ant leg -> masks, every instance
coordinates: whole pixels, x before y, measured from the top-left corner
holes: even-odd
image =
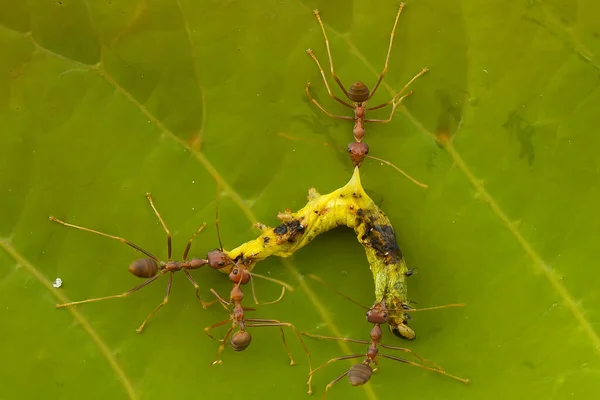
[[[369,111],[379,109],[395,103],[394,99],[395,101],[396,96],[395,95],[392,99],[386,102],[373,107],[368,108],[367,110]],[[409,93],[402,97],[400,101],[406,97],[413,94],[410,91]],[[373,120],[369,119],[368,122],[380,122],[380,120]]]
[[[211,363],[210,366],[223,363],[222,362],[222,360],[218,360],[223,351],[225,347],[225,344],[231,333],[234,327],[233,325],[227,332],[225,336],[222,340],[218,340],[221,342],[218,349],[214,359]]]
[[[228,313],[230,312],[229,308],[226,306],[232,304],[226,300],[219,295],[215,290],[211,288],[210,291],[217,299],[217,300],[225,309]]]
[[[377,82],[372,91],[368,99],[367,100],[371,99],[378,88],[383,79],[387,72],[389,59],[393,43],[395,32],[400,15],[405,5],[404,3],[401,3],[397,14],[395,20],[393,28],[390,35],[390,39],[389,43],[388,50],[385,62],[384,67],[379,77]]]
[[[183,257],[184,262],[187,258],[189,251],[191,248],[192,242],[197,235],[205,228],[206,224],[207,223],[203,223],[201,227],[193,234],[189,240],[187,245],[184,251],[183,256]]]
[[[148,279],[141,284],[128,291],[121,294],[114,295],[96,298],[89,299],[61,304],[57,304],[55,308],[60,308],[72,306],[80,304],[94,302],[109,299],[126,297],[144,287],[157,279],[165,273],[164,271],[159,271],[157,275]]]
[[[410,80],[409,81],[394,97],[394,99],[401,95],[415,80],[424,74],[429,71],[428,68],[425,67]]]
[[[147,317],[136,331],[139,333],[143,330],[148,320],[160,309],[166,304],[168,303],[168,299],[170,292],[172,283],[173,273],[171,270],[165,296],[163,300]]]
[[[377,372],[379,369],[379,362],[377,358],[374,359],[370,361],[374,364],[374,367],[372,368],[373,372]]]
[[[332,337],[320,335],[311,334],[306,332],[301,332],[302,335],[319,339],[334,340],[355,343],[368,345],[372,343],[370,341],[366,341],[353,339],[342,337]]]
[[[294,366],[295,364],[295,362],[293,358],[290,350],[287,344],[284,331],[283,328],[283,326],[280,326],[280,331],[282,339],[283,344],[286,351],[290,360],[290,366]]]
[[[211,364],[210,366],[212,366],[216,364],[221,364],[223,360],[218,360],[221,355],[226,345],[227,341],[228,340],[235,325],[231,325],[233,326],[228,330],[224,338],[222,339],[216,354],[215,358]]]
[[[366,109],[369,111],[381,108],[386,106],[392,103],[397,102],[399,103],[402,100],[397,101],[398,96],[402,95],[404,92],[414,81],[425,73],[428,72],[428,68],[423,68],[420,72],[411,79],[393,98],[389,101],[376,106],[370,107]],[[406,97],[407,96],[403,96],[402,98]]]
[[[350,370],[348,370],[339,376],[329,383],[326,387],[323,395],[322,400],[325,400],[329,389],[336,383],[349,374]]]
[[[98,231],[65,222],[58,219],[53,216],[51,216],[48,218],[52,221],[56,222],[65,226],[96,234],[116,240],[121,242],[141,252],[149,257],[158,263],[161,261],[155,256],[140,247],[129,241],[121,237],[111,235]]]
[[[332,114],[326,110],[312,97],[309,91],[310,83],[309,81],[306,86],[306,91],[307,95],[312,103],[314,104],[322,111],[330,117],[338,119],[347,120],[353,121],[355,119],[353,117],[345,116],[337,116]]]
[[[318,10],[314,10],[313,12],[317,19],[320,25],[322,32],[324,36],[328,55],[330,64],[331,74],[334,79],[338,85],[344,93],[346,97],[350,98],[349,94],[341,82],[336,75],[334,71],[333,63],[330,48],[329,41],[325,31],[325,29]],[[323,71],[315,57],[311,56],[316,61],[320,69],[324,77]],[[308,54],[310,55],[312,53],[312,52]]]
[[[365,357],[365,354],[351,354],[353,355],[349,355],[337,357],[329,360],[327,362],[312,370],[311,375],[328,365],[334,362],[340,361],[357,358],[361,357]]]
[[[276,326],[280,326],[281,335],[283,344],[288,354],[290,361],[291,366],[295,365],[295,362],[286,341],[284,330],[282,325],[277,325],[281,322],[277,320],[267,319],[258,319],[255,318],[251,319],[245,319],[246,322],[261,322],[261,324],[247,324],[246,327]],[[270,325],[275,323],[276,325]]]
[[[365,119],[365,122],[376,122],[389,123],[392,119],[394,114],[397,107],[403,99],[411,95],[412,93],[413,92],[408,92],[408,93],[399,98],[398,101],[395,101],[392,103],[393,105],[389,118],[385,120],[377,119]]]
[[[353,106],[341,99],[336,96],[332,93],[325,76],[325,74],[321,66],[312,49],[308,49],[307,54],[314,60],[317,65],[319,69],[327,90],[330,97],[337,101],[341,104],[350,108],[354,108]],[[344,92],[349,99],[349,95],[348,93],[341,84],[334,74],[334,77]]]
[[[407,348],[392,346],[379,343],[378,346],[391,350],[395,350],[400,351],[411,354],[413,356],[421,361],[421,362],[432,365],[440,370],[442,370],[443,369],[436,364],[418,355],[418,354]]]
[[[437,369],[428,367],[417,363],[413,362],[397,357],[385,354],[380,354],[378,355],[386,358],[404,363],[437,373],[447,376],[451,378],[462,382],[467,384],[471,381],[469,379],[461,378],[448,373],[441,369]]]
[[[308,394],[312,394],[312,361],[310,353],[306,345],[301,336],[295,327],[292,323],[281,322],[277,320],[261,319],[246,319],[247,322],[251,322],[251,324],[246,324],[247,327],[258,327],[279,326],[281,330],[284,345],[287,351],[291,361],[290,365],[294,365],[294,362],[291,356],[291,354],[286,342],[282,327],[288,327],[292,329],[299,340],[307,356],[309,364],[309,379],[307,383],[308,387]]]
[[[207,335],[208,336],[212,339],[218,342],[222,342],[222,339],[217,339],[212,335],[210,334],[210,330],[211,330],[220,326],[224,325],[229,322],[233,320],[230,319],[228,319],[216,323],[208,327],[205,327],[204,330]]]
[[[315,369],[311,370],[309,374],[309,379],[307,384],[310,385],[312,380],[312,376],[315,372],[332,363],[338,361],[358,358],[365,357],[365,354],[352,354],[354,355],[349,355],[338,357],[331,359],[325,363]],[[323,398],[324,399],[326,398],[327,392],[330,387],[349,373],[349,370],[328,384],[324,393]]]
[[[157,210],[154,204],[151,196],[150,193],[146,193],[146,196],[149,202],[160,222],[167,235],[168,255],[168,261],[172,261],[171,255],[172,255],[171,233],[170,232],[166,225],[166,224]]]
[[[201,299],[199,293],[200,286],[199,288],[199,286],[191,275],[188,270],[184,269],[183,271],[188,280],[192,283],[196,290],[196,296],[201,303],[203,308],[205,309],[209,306],[213,304],[219,300],[214,300],[210,302],[206,302]]]

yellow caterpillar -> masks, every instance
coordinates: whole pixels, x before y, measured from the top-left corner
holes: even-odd
[[[358,239],[365,249],[367,257],[374,279],[376,304],[381,304],[389,310],[389,325],[394,335],[413,340],[416,334],[407,325],[408,315],[403,311],[410,308],[407,299],[407,290],[405,281],[409,271],[396,241],[395,231],[386,215],[365,192],[361,184],[358,166],[356,167],[350,181],[344,186],[330,193],[321,195],[313,188],[309,190],[308,203],[301,209],[293,214],[289,209],[277,216],[283,223],[273,229],[261,224],[256,224],[263,234],[225,253],[234,261],[243,260],[244,264],[251,270],[257,262],[271,256],[287,257],[307,244],[320,234],[339,226],[346,226],[355,230]],[[226,267],[222,272],[229,272]]]

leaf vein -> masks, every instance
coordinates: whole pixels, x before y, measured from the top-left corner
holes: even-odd
[[[447,152],[478,194],[488,205],[494,214],[510,232],[521,246],[523,250],[534,262],[534,268],[544,276],[562,300],[588,337],[596,352],[600,357],[600,337],[592,325],[587,319],[582,309],[562,283],[558,275],[541,257],[523,236],[516,225],[512,223],[493,197],[473,174],[452,143],[448,142],[444,147]],[[356,56],[377,78],[380,74],[359,50],[348,35],[341,34],[326,24],[328,30],[344,40],[348,47]],[[436,141],[436,135],[425,128],[423,124],[410,113],[402,103],[400,108],[414,126]],[[380,84],[393,96],[397,93],[385,81]]]
[[[201,125],[193,141],[193,145],[192,146],[195,150],[200,151],[202,146],[203,137],[207,114],[206,113],[206,92],[201,83],[200,74],[200,69],[198,61],[198,54],[196,50],[196,46],[192,36],[192,31],[179,0],[175,0],[183,21],[185,30],[189,44],[195,78],[201,95],[202,103],[202,118]]]
[[[128,398],[133,399],[138,398],[130,379],[120,365],[110,349],[103,339],[92,327],[85,317],[74,308],[69,306],[68,310],[79,324],[90,337],[115,373],[126,391]],[[40,271],[15,249],[13,245],[5,239],[0,239],[0,247],[21,266],[27,270],[32,275],[61,303],[71,302],[62,292],[55,290],[50,282]]]
[[[202,153],[168,129],[161,120],[155,116],[128,91],[116,81],[116,79],[107,71],[101,63],[94,65],[90,65],[82,64],[74,60],[70,60],[97,74],[103,78],[132,104],[139,109],[142,114],[157,128],[166,136],[173,140],[186,150],[190,152],[194,157],[221,186],[233,200],[236,205],[240,208],[252,224],[259,222],[250,208],[236,191],[226,182],[213,165]],[[307,296],[323,320],[331,330],[334,335],[341,336],[341,333],[327,312],[324,306],[316,295],[310,288],[307,282],[303,278],[296,266],[291,260],[282,259],[282,262],[288,271],[292,271],[299,284],[304,290]],[[32,36],[28,36],[36,48],[50,55],[64,59],[65,57],[42,47]],[[378,398],[371,387],[368,385],[363,387],[367,393],[367,397],[373,400]],[[348,346],[344,343],[338,343],[339,347],[348,354],[351,352]],[[4,247],[3,242],[0,241],[0,246]],[[47,284],[51,287],[50,283],[46,280]]]

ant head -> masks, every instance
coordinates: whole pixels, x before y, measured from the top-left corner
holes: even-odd
[[[386,307],[381,303],[376,303],[366,312],[367,322],[375,324],[384,324],[388,322],[388,313]]]
[[[351,367],[348,373],[348,378],[352,386],[360,386],[368,382],[372,375],[373,371],[370,365],[361,363],[360,364],[356,364]]]
[[[211,251],[207,255],[208,265],[214,269],[221,269],[226,266],[231,264],[232,262],[226,254],[221,250],[216,250]]]
[[[355,167],[360,167],[363,160],[369,152],[369,147],[366,143],[362,142],[353,142],[348,145],[348,152],[351,159]]]
[[[231,346],[234,351],[242,351],[246,349],[250,344],[252,339],[250,333],[243,331],[237,331],[232,337],[230,341]]]
[[[396,336],[402,339],[409,340],[414,340],[416,336],[415,332],[407,325],[406,321],[402,321],[398,324],[392,324],[390,323],[389,327],[391,332]]]
[[[150,258],[146,258],[140,259],[134,261],[129,265],[128,270],[129,272],[137,277],[144,278],[149,278],[155,276],[159,269],[158,265],[156,261]]]
[[[247,284],[250,280],[251,276],[250,272],[246,268],[246,267],[242,265],[236,264],[232,269],[229,275],[230,282],[237,283],[243,285]]]
[[[350,100],[357,103],[361,103],[366,101],[369,99],[370,93],[368,88],[362,81],[358,81],[353,83],[350,87],[348,91],[348,96]]]

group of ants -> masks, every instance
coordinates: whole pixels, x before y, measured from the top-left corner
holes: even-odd
[[[216,302],[222,305],[230,315],[227,319],[205,328],[206,335],[220,343],[216,356],[211,365],[221,363],[220,356],[228,342],[234,351],[242,351],[249,347],[252,337],[246,328],[265,327],[279,327],[291,365],[296,364],[286,343],[283,327],[291,328],[298,338],[308,358],[309,363],[308,394],[312,394],[312,377],[315,372],[334,362],[365,357],[362,362],[354,365],[327,385],[323,395],[323,400],[332,386],[346,376],[354,387],[367,383],[378,366],[377,358],[382,357],[436,372],[465,383],[470,380],[449,374],[439,366],[421,357],[409,349],[382,344],[382,325],[388,322],[388,310],[383,302],[376,303],[371,307],[365,307],[367,321],[373,325],[370,334],[370,341],[316,335],[302,332],[302,335],[318,338],[338,340],[368,345],[367,353],[346,355],[334,358],[313,369],[310,353],[297,329],[290,323],[272,319],[246,318],[245,311],[254,309],[242,306],[244,294],[241,286],[251,283],[255,304],[270,304],[280,301],[284,295],[286,284],[271,278],[267,279],[282,284],[282,292],[277,300],[266,303],[259,303],[254,292],[253,277],[266,278],[250,271],[244,258],[231,259],[224,250],[219,236],[220,248],[209,252],[205,258],[187,259],[193,240],[205,228],[205,223],[191,236],[183,253],[182,261],[173,261],[172,256],[171,233],[154,204],[151,195],[146,194],[150,204],[167,235],[167,261],[162,261],[150,252],[123,238],[65,222],[51,216],[50,220],[63,225],[103,236],[119,241],[142,253],[147,257],[135,260],[128,267],[129,272],[137,277],[146,279],[143,283],[121,294],[89,299],[56,305],[60,308],[109,299],[126,297],[168,273],[168,282],[164,299],[146,318],[136,331],[141,332],[150,318],[168,302],[174,272],[181,271],[196,289],[196,295],[204,308]],[[332,94],[323,68],[312,50],[308,48],[307,53],[317,65],[330,98],[354,111],[354,117],[334,115],[326,110],[310,93],[310,81],[306,86],[306,94],[313,104],[331,118],[354,121],[353,135],[355,140],[348,145],[347,151],[355,167],[360,167],[365,157],[369,157],[369,146],[363,141],[365,122],[390,122],[400,102],[413,93],[406,91],[410,84],[428,71],[425,67],[416,75],[389,101],[375,106],[367,107],[368,102],[376,92],[386,74],[396,28],[401,13],[405,5],[401,2],[392,29],[384,67],[372,91],[361,81],[354,82],[347,91],[334,71],[328,38],[318,10],[313,11],[324,36],[331,70],[331,75],[350,103]],[[199,293],[200,287],[189,272],[206,266],[218,270],[229,270],[229,280],[234,284],[227,300],[210,288],[216,300],[209,302],[202,300]],[[365,119],[366,112],[383,108],[389,105],[393,106],[388,119]],[[379,348],[409,353],[418,359],[419,363],[379,352]],[[229,323],[232,323],[223,339],[217,339],[211,334],[211,330]],[[329,286],[326,282],[313,275],[308,275],[312,279]],[[337,293],[357,304],[354,300],[332,287]],[[411,309],[402,311],[418,311],[423,310]],[[216,223],[218,232],[218,210]]]

